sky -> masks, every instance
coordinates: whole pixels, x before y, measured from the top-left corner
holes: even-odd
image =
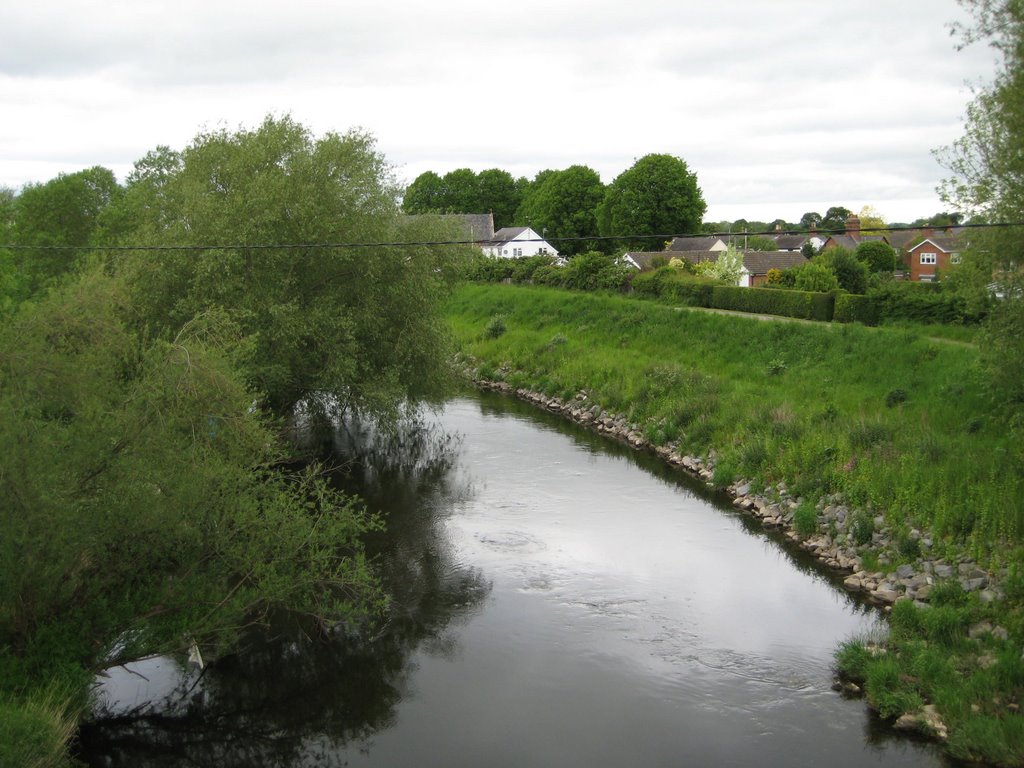
[[[318,134],[357,128],[371,133],[399,179],[407,183],[426,170],[502,168],[519,177],[581,163],[596,169],[607,184],[646,153],[680,156],[696,174],[708,207],[705,220],[798,220],[803,213],[840,205],[855,210],[870,204],[889,222],[905,222],[945,210],[935,188],[948,174],[931,152],[958,139],[972,88],[994,75],[995,55],[981,43],[957,52],[949,25],[970,20],[955,0],[864,0],[848,3],[801,0],[490,0],[360,0],[245,0],[37,0],[0,4],[0,185],[15,188],[96,165],[108,167],[123,180],[135,161],[160,144],[182,149],[203,129],[254,127],[267,115],[289,115]]]

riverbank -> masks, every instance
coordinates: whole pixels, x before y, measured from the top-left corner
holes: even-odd
[[[1014,497],[1001,494],[994,475],[975,481],[959,500],[975,502],[970,518],[952,526],[941,507],[952,508],[949,492],[966,477],[982,478],[982,463],[1009,438],[984,411],[972,350],[944,349],[905,335],[870,336],[853,327],[823,339],[820,329],[753,330],[754,321],[737,318],[676,318],[665,308],[623,299],[494,286],[471,286],[460,291],[448,314],[466,350],[472,377],[487,388],[508,392],[660,457],[731,495],[735,504],[843,576],[843,586],[893,613],[890,637],[854,639],[839,651],[843,690],[865,693],[870,705],[897,725],[944,740],[951,755],[998,765],[1024,765],[1024,728],[1019,709],[1024,677],[1020,648],[1019,528],[1007,518],[989,529],[977,512],[998,499],[1013,512]],[[955,454],[959,467],[926,484],[923,461],[935,470],[947,456],[943,444],[985,430],[985,448]],[[956,398],[920,399],[920,392],[900,387],[915,371],[923,389],[959,378]],[[819,396],[801,398],[815,372]],[[748,354],[740,366],[731,354],[739,348]],[[965,402],[974,413],[964,419]]]

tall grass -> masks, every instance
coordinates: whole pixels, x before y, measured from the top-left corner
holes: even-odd
[[[902,525],[931,528],[938,537],[972,548],[979,557],[998,555],[1002,544],[1024,541],[1024,453],[987,396],[975,349],[932,341],[910,330],[775,322],[689,311],[620,297],[496,285],[467,285],[456,291],[446,314],[464,350],[494,369],[505,368],[508,381],[556,395],[586,389],[605,407],[623,413],[653,436],[677,441],[687,450],[700,452],[713,446],[724,463],[761,482],[787,481],[797,492],[810,495],[841,491],[855,504],[870,505]],[[503,315],[508,331],[498,338],[484,338],[484,328],[495,314]]]

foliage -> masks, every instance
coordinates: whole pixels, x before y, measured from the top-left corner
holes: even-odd
[[[698,231],[706,206],[696,176],[680,158],[665,154],[650,154],[639,159],[611,183],[597,211],[598,228],[601,235],[623,237],[622,244],[631,249],[641,250],[646,246],[651,247],[650,238],[635,237],[646,234],[664,236]],[[660,242],[652,247],[660,247]]]
[[[815,230],[821,226],[823,218],[818,212],[808,212],[803,214],[799,222],[800,228],[806,231]]]
[[[1024,300],[1011,299],[998,302],[993,308],[982,337],[982,360],[989,375],[991,388],[1000,402],[1017,409],[1024,407],[1024,378],[1021,374],[1024,369]]]
[[[788,271],[792,279],[792,286],[795,290],[820,292],[825,293],[839,289],[839,282],[834,272],[822,263],[812,261],[792,268]],[[784,285],[784,277],[780,275],[779,283]]]
[[[444,195],[444,185],[440,176],[432,171],[426,171],[418,176],[406,189],[402,201],[402,208],[405,213],[412,214],[443,213],[448,211]]]
[[[894,249],[883,241],[865,241],[858,244],[854,251],[854,256],[867,265],[869,271],[873,273],[894,271],[898,265],[898,260]]]
[[[879,315],[877,303],[872,297],[853,294],[840,294],[836,296],[833,320],[840,323],[859,322],[865,325],[878,325]]]
[[[846,220],[851,215],[852,211],[842,206],[834,206],[829,208],[820,223],[820,228],[827,231],[845,231]]]
[[[980,322],[987,313],[992,300],[971,300],[968,294],[954,290],[942,283],[919,283],[901,281],[883,283],[869,290],[868,295],[876,304],[880,319],[887,322],[901,320],[923,323],[968,324]]]
[[[761,251],[778,251],[778,244],[773,238],[762,235],[752,235],[747,240],[745,247],[746,250]]]
[[[728,246],[726,250],[719,252],[718,257],[712,262],[702,262],[698,267],[708,263],[704,276],[714,279],[729,285],[738,285],[744,268],[743,255],[732,246]]]
[[[952,145],[939,152],[940,159],[954,174],[940,189],[945,200],[970,216],[994,222],[1018,222],[1024,215],[1024,155],[1019,151],[1024,135],[1024,5],[1013,0],[964,0],[963,5],[974,15],[975,27],[959,29],[965,45],[984,39],[1002,57],[992,82],[979,90],[968,108],[964,135]],[[1017,305],[1023,302],[1021,268],[1024,263],[1024,245],[1018,228],[998,228],[977,237],[964,258],[981,263],[982,271],[992,275],[1001,286],[1003,298],[982,341],[986,349],[987,367],[998,396],[1007,404],[1019,404],[1019,388],[1010,383],[1020,372],[1019,341],[1006,335],[1020,332],[1019,322],[1015,318],[1023,313]]]
[[[814,261],[828,268],[835,274],[841,288],[851,293],[860,294],[866,293],[868,286],[868,270],[865,264],[860,261],[849,251],[840,247],[831,247],[816,256]]]
[[[717,286],[713,288],[711,306],[718,308],[746,312],[768,314],[826,321],[831,320],[833,309],[834,297],[829,294],[790,290]]]
[[[476,208],[472,210],[460,211],[466,213],[492,213],[496,230],[514,225],[516,212],[522,201],[522,191],[519,185],[509,172],[495,167],[480,172],[477,176],[477,195]]]
[[[595,237],[598,233],[596,215],[597,208],[604,198],[605,188],[597,172],[587,166],[575,165],[561,171],[554,171],[544,177],[540,183],[533,185],[523,200],[517,215],[521,221],[526,222],[536,231],[551,239]],[[594,243],[583,240],[567,240],[556,243],[561,253],[568,255],[577,254],[594,249]]]
[[[88,252],[80,249],[95,244],[102,214],[122,193],[112,171],[98,166],[70,174],[61,174],[49,182],[26,185],[13,200],[13,219],[10,227],[13,243],[22,246],[35,246],[29,250],[15,251],[15,265],[24,288],[23,299],[53,284],[62,276],[88,260]]]
[[[494,315],[488,322],[484,329],[483,336],[486,339],[494,339],[498,338],[506,332],[507,328],[505,322],[505,317],[502,315]]]
[[[115,264],[128,275],[140,327],[155,338],[169,338],[194,317],[210,312],[224,312],[247,342],[247,355],[240,361],[248,382],[276,412],[284,412],[310,395],[334,396],[347,406],[383,412],[408,398],[428,397],[442,390],[448,372],[443,362],[448,339],[435,309],[457,275],[466,251],[434,247],[268,248],[265,244],[421,241],[452,234],[439,219],[411,221],[399,217],[390,171],[365,133],[329,134],[317,139],[291,118],[267,118],[257,129],[201,133],[159,179],[140,171],[129,183],[123,204],[138,215],[130,237],[137,243],[190,246],[242,245],[164,252],[158,261],[148,252],[128,253]]]
[[[212,310],[192,320],[170,339],[149,339],[126,322],[133,308],[122,280],[92,270],[33,303],[25,303],[0,333],[0,489],[4,535],[0,542],[0,642],[8,650],[0,656],[0,678],[8,690],[27,696],[51,679],[65,679],[150,654],[183,648],[186,635],[222,649],[235,641],[239,627],[258,619],[269,606],[282,605],[332,621],[366,615],[377,601],[376,589],[362,554],[360,536],[376,524],[358,505],[327,487],[314,468],[291,475],[275,468],[284,452],[271,425],[252,407],[253,395],[237,371],[238,339],[226,312]]]

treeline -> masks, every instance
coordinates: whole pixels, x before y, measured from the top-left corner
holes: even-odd
[[[279,439],[279,418],[348,409],[395,421],[406,404],[437,396],[446,390],[451,343],[438,306],[463,268],[467,253],[457,248],[293,247],[297,243],[426,241],[452,238],[442,222],[404,218],[388,168],[369,136],[356,132],[316,137],[290,118],[268,119],[253,130],[203,132],[181,151],[160,146],[140,160],[123,186],[102,167],[67,175],[2,196],[2,241],[19,247],[0,249],[0,411],[0,524],[0,724],[0,765],[58,764],[96,670],[196,643],[214,655],[236,642],[238,629],[259,619],[273,605],[316,616],[325,624],[373,615],[383,600],[362,553],[361,534],[379,524],[356,501],[329,489],[315,469],[284,471],[290,451]]]
[[[648,154],[605,186],[596,170],[580,164],[561,170],[543,170],[532,181],[522,177],[517,179],[502,169],[490,169],[477,173],[464,167],[441,176],[429,170],[411,182],[403,197],[403,211],[412,214],[437,213],[493,213],[496,230],[508,226],[529,226],[549,240],[562,254],[571,255],[589,251],[660,250],[665,244],[656,238],[635,235],[698,233],[706,207],[696,176],[682,159],[666,154]],[[601,241],[588,238],[615,237],[622,240]]]

